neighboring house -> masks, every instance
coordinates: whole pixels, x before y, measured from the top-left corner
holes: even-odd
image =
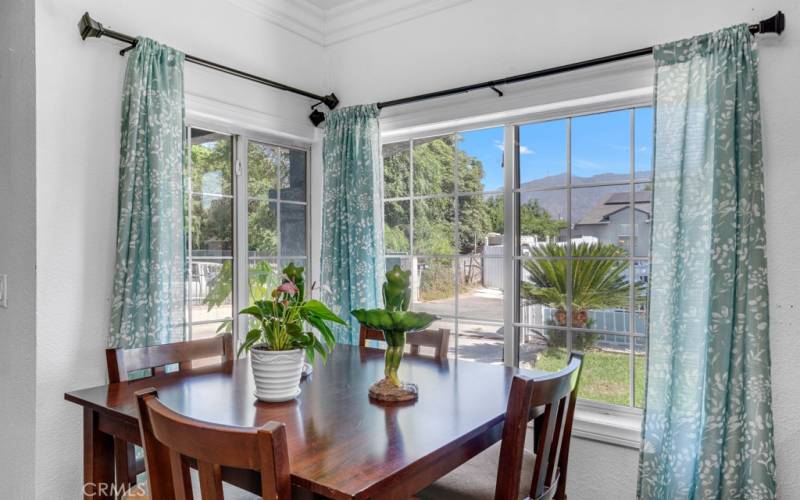
[[[628,246],[632,236],[635,242],[634,255],[645,257],[649,256],[651,207],[651,199],[652,191],[635,191],[633,230],[631,232],[630,193],[626,192],[613,192],[573,225],[572,238],[589,237],[595,237],[603,243],[613,243]]]

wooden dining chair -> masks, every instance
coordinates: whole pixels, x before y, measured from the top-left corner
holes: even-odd
[[[109,383],[128,381],[131,372],[149,370],[149,376],[164,374],[166,365],[178,365],[179,370],[190,368],[193,361],[216,357],[220,357],[222,362],[234,360],[232,333],[224,333],[212,338],[151,346],[131,349],[113,348],[106,349],[106,357]],[[114,448],[116,477],[119,483],[128,486],[136,483],[138,475],[145,471],[144,461],[136,459],[135,446],[115,437]]]
[[[417,498],[434,500],[457,498],[465,500],[474,499],[517,500],[521,498],[536,500],[565,500],[569,448],[578,389],[583,362],[583,355],[575,352],[566,368],[558,372],[534,379],[519,375],[515,375],[511,386],[501,441],[417,494]],[[543,413],[537,416],[535,454],[527,451],[524,446],[527,428],[535,409],[543,407]]]
[[[410,346],[410,354],[415,355],[420,355],[420,347],[429,347],[434,349],[433,359],[440,360],[446,360],[449,346],[450,332],[448,329],[440,329],[436,330],[426,330],[409,334],[406,337],[406,344]],[[365,348],[367,340],[384,341],[384,335],[382,331],[371,329],[362,325],[360,330],[359,341],[359,346]]]
[[[156,389],[151,388],[136,392],[138,414],[148,476],[147,492],[150,500],[190,500],[194,498],[190,468],[190,464],[196,464],[199,477],[199,488],[202,500],[223,500],[230,490],[228,485],[223,486],[221,474],[222,467],[260,471],[261,489],[261,498],[272,500],[290,500],[292,493],[287,439],[284,423],[269,422],[260,427],[232,427],[196,420],[175,412],[159,401]]]

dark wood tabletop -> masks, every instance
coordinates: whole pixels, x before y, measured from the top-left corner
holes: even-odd
[[[253,395],[254,383],[248,361],[244,359],[219,365],[199,367],[137,381],[118,383],[69,392],[64,397],[97,417],[101,431],[129,437],[130,442],[138,442],[136,432],[138,423],[133,392],[146,387],[156,387],[162,402],[177,412],[196,419],[235,426],[260,426],[271,420],[286,424],[293,484],[317,494],[332,498],[403,498],[416,492],[499,440],[511,379],[516,370],[508,367],[452,359],[441,362],[419,356],[406,356],[399,370],[400,379],[419,385],[419,400],[410,403],[398,404],[376,402],[368,398],[368,386],[383,376],[383,350],[338,345],[326,367],[318,361],[311,376],[301,383],[302,394],[295,400],[284,403],[259,403]],[[85,445],[85,454],[104,445],[94,442]]]

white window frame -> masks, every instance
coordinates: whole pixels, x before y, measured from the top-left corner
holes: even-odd
[[[436,122],[436,114],[443,113],[442,109],[431,111],[427,123],[382,132],[382,142],[388,144],[426,137],[504,126],[504,165],[513,167],[504,169],[504,250],[503,260],[504,276],[504,363],[508,366],[517,366],[519,353],[519,324],[515,321],[518,311],[519,284],[516,267],[519,259],[515,256],[517,243],[519,239],[517,214],[514,206],[518,171],[518,160],[515,145],[518,140],[518,127],[534,123],[641,107],[653,106],[653,87],[644,87],[626,91],[587,98],[568,100],[530,108],[520,111],[514,110],[473,117]],[[578,400],[573,431],[574,436],[638,449],[641,441],[642,409],[587,400]],[[635,179],[612,184],[633,184]],[[418,121],[424,122],[425,118],[416,117]],[[635,149],[632,143],[631,155]]]
[[[269,134],[229,124],[222,121],[194,118],[187,121],[187,134],[193,129],[200,129],[230,136],[232,141],[232,212],[233,244],[232,257],[219,260],[233,260],[232,285],[232,314],[235,319],[232,326],[235,346],[240,344],[242,333],[247,331],[247,319],[238,315],[238,311],[249,305],[249,292],[248,285],[250,260],[248,249],[248,203],[250,199],[247,188],[247,147],[249,142],[255,142],[271,146],[304,151],[306,175],[305,182],[306,197],[305,202],[282,200],[279,188],[275,199],[263,200],[276,203],[276,223],[277,247],[275,256],[260,257],[256,260],[275,261],[279,269],[283,259],[305,259],[305,276],[308,281],[313,275],[313,264],[311,252],[311,222],[313,207],[311,192],[311,173],[312,149],[311,142],[290,140],[282,136]],[[281,203],[289,203],[306,206],[305,238],[306,242],[305,256],[282,256],[281,251],[281,236],[280,219]],[[187,315],[187,340],[191,340],[192,326],[202,324],[218,323],[226,319],[192,322],[191,313],[191,303]],[[187,252],[187,262],[190,267],[192,262],[191,247],[191,209],[190,212]],[[187,147],[191,150],[191,139],[190,134]],[[191,155],[189,150],[187,161],[191,162]],[[187,276],[190,282],[192,276]]]

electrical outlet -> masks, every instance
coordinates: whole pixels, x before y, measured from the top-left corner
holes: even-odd
[[[3,274],[0,277],[0,307],[7,308],[7,275]]]

